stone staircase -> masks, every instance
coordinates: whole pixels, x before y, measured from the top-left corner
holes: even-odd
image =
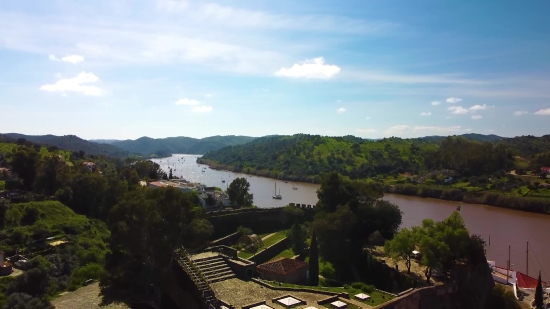
[[[229,266],[225,260],[221,256],[217,255],[216,256],[206,257],[208,258],[194,259],[193,264],[197,267],[208,282],[213,283],[217,282],[222,281],[236,277],[234,273]]]
[[[176,259],[178,263],[189,276],[201,294],[203,302],[210,308],[218,309],[221,307],[220,303],[214,291],[211,286],[211,281],[203,274],[201,270],[190,257],[183,246],[182,248],[176,250]]]

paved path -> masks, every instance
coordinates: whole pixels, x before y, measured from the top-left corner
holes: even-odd
[[[269,234],[263,237],[262,238],[261,240],[263,241],[272,236],[276,234],[277,233],[272,233],[270,234]]]

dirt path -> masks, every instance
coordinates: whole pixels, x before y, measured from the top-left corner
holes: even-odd
[[[89,285],[72,292],[66,292],[51,302],[58,309],[96,309],[100,308],[115,309],[129,309],[130,307],[125,304],[121,303],[114,303],[104,306],[100,306],[103,300],[98,283],[94,283]]]

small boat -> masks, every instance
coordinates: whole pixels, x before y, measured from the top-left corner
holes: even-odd
[[[222,180],[222,183],[225,183],[225,180]]]
[[[288,183],[288,181],[283,182],[286,183]]]
[[[279,190],[279,194],[277,194],[276,183],[275,184],[275,188],[274,195],[271,197],[274,199],[280,199],[278,200],[282,199],[282,195],[280,193],[280,188]]]
[[[298,189],[294,184],[292,189],[294,190],[298,190]]]

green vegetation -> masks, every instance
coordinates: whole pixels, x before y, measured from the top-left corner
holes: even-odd
[[[113,141],[111,143],[116,146],[132,153],[139,153],[148,156],[165,157],[175,153],[196,154],[203,154],[210,151],[214,151],[224,147],[245,144],[255,139],[254,137],[242,136],[214,136],[201,139],[197,139],[188,137],[172,137],[156,139],[144,137],[135,140]]]
[[[421,226],[416,226],[411,229],[402,229],[396,234],[392,240],[386,242],[385,249],[386,253],[395,260],[405,260],[410,274],[411,254],[412,250],[418,248],[422,255],[419,263],[425,267],[424,273],[427,283],[429,283],[434,270],[442,270],[446,272],[450,270],[462,261],[474,262],[484,258],[485,252],[485,243],[481,238],[475,235],[470,236],[458,211],[455,211],[451,216],[440,222],[435,222],[430,219],[424,219]]]
[[[325,137],[313,135],[298,134],[291,136],[271,136],[259,138],[245,145],[229,147],[205,154],[199,161],[215,167],[293,181],[321,182],[323,174],[337,172],[348,179],[382,183],[386,192],[476,203],[485,203],[496,206],[535,212],[550,213],[550,188],[542,186],[544,175],[539,175],[541,166],[550,166],[550,135],[539,137],[525,136],[513,138],[499,138],[478,136],[408,139],[388,138],[375,141],[365,140],[351,136],[339,137]],[[523,176],[508,174],[514,170]]]
[[[495,285],[487,302],[484,308],[489,309],[520,309],[522,308],[518,303],[515,298],[513,291],[509,290],[506,286],[495,282]],[[531,308],[530,306],[527,308]]]
[[[544,309],[544,300],[541,277],[541,273],[539,270],[539,273],[537,285],[535,291],[535,295],[534,300],[536,309]]]
[[[321,291],[327,291],[337,293],[348,293],[352,297],[357,294],[364,293],[372,297],[370,300],[362,302],[373,307],[391,300],[394,298],[392,295],[376,291],[374,287],[365,284],[361,282],[356,282],[349,285],[344,285],[344,287],[331,287],[309,286],[305,287],[309,289]],[[264,281],[267,283],[275,287],[279,286],[293,288],[303,288],[305,286],[283,283],[279,283],[268,281]],[[355,299],[360,302],[359,300]]]
[[[309,251],[309,255],[308,257],[310,280],[309,284],[312,286],[317,286],[319,283],[319,261],[318,250],[317,239],[315,230],[313,230]]]
[[[3,135],[13,141],[18,141],[18,143],[29,141],[33,143],[47,145],[75,152],[82,151],[90,155],[106,155],[112,157],[125,157],[131,154],[130,153],[115,146],[107,144],[91,142],[73,135],[59,136],[50,135],[34,136],[13,133]],[[0,152],[2,152],[1,147]]]
[[[280,241],[286,237],[288,232],[286,230],[282,230],[275,233],[264,240],[262,242],[259,247],[255,248],[257,250],[249,251],[239,251],[238,253],[238,257],[245,259],[247,259],[251,257],[255,254],[262,251],[263,249],[268,247]]]
[[[102,266],[109,251],[107,244],[110,234],[105,223],[76,214],[68,207],[56,201],[46,201],[12,204],[6,211],[6,227],[3,231],[0,243],[1,250],[11,255],[17,249],[21,253],[31,257],[35,256],[25,267],[25,273],[13,280],[6,287],[6,291],[12,293],[9,298],[0,297],[0,301],[11,304],[19,304],[26,303],[28,307],[36,301],[47,304],[47,299],[63,291],[77,289],[88,279],[99,279],[105,272]],[[50,245],[53,241],[64,242],[60,246]]]
[[[253,202],[253,195],[249,191],[250,185],[246,179],[247,178],[241,177],[243,178],[237,178],[232,181],[227,190],[227,193],[232,204],[238,207],[251,207]]]

